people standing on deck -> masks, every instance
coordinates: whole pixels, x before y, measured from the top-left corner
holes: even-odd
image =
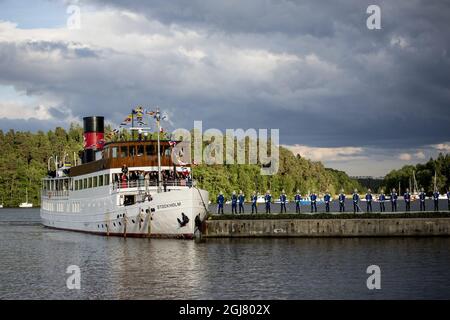
[[[359,212],[359,203],[360,197],[358,193],[358,191],[359,190],[355,189],[352,197],[353,203],[353,211],[354,213]]]
[[[139,187],[143,187],[145,183],[145,179],[144,172],[142,171],[140,171],[138,176],[139,182]]]
[[[257,214],[258,213],[257,208],[257,195],[256,191],[254,191],[251,199],[252,201],[252,214],[255,213]]]
[[[301,201],[301,195],[298,189],[297,192],[295,196],[296,212],[296,213],[300,213],[301,211],[300,207]]]
[[[341,189],[341,193],[339,195],[339,212],[345,212],[345,201],[346,197],[343,189]]]
[[[128,166],[127,168],[126,164],[123,164],[122,168],[121,172],[122,170],[122,174],[127,175],[128,173]]]
[[[408,188],[407,187],[405,194],[404,193],[405,208],[406,212],[409,212],[410,210],[411,199],[411,195]]]
[[[421,192],[419,194],[420,207],[420,211],[424,211],[426,210],[425,206],[426,194],[424,191],[424,188],[421,188]]]
[[[325,208],[325,210],[328,214],[330,211],[330,206],[331,196],[327,190],[326,193],[324,196]]]
[[[218,212],[216,213],[220,214],[224,214],[224,205],[225,199],[222,192],[220,192],[218,197],[217,198],[218,208]]]
[[[121,181],[122,189],[126,189],[128,186],[128,179],[126,174],[122,174]]]
[[[390,197],[392,212],[396,212],[397,210],[397,202],[398,196],[396,192],[396,189],[394,188],[391,193]]]
[[[238,196],[239,208],[239,214],[244,213],[244,207],[245,195],[244,195],[242,190],[240,190],[239,197]]]
[[[311,213],[316,212],[317,212],[317,196],[313,191],[311,195],[310,194],[311,208]]]
[[[237,206],[238,198],[235,191],[233,191],[231,200],[232,204],[232,214],[236,213],[237,215]]]
[[[282,190],[282,192],[280,196],[280,213],[283,213],[283,209],[286,214],[286,204],[287,198],[284,190]]]
[[[366,208],[367,213],[374,211],[372,209],[372,205],[373,195],[372,197],[371,189],[368,189],[368,191],[365,197],[366,201]]]
[[[434,211],[439,211],[439,191],[437,190],[435,190],[433,194],[434,206]]]
[[[380,205],[380,212],[384,212],[386,211],[385,207],[385,203],[386,197],[384,193],[384,190],[381,190],[381,192],[378,198]]]
[[[268,190],[265,196],[266,213],[271,213],[271,205],[272,197],[269,190]]]

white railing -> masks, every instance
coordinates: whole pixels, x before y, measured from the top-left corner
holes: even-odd
[[[144,189],[150,187],[157,187],[157,181],[139,180],[135,180],[133,181],[115,182],[113,185],[113,190],[129,189],[133,188]],[[167,180],[160,183],[161,188],[168,187],[187,187],[185,186],[191,187],[192,185],[192,181],[180,180]]]

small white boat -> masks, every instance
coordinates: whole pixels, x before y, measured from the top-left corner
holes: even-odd
[[[26,188],[26,202],[20,204],[19,207],[20,208],[32,208],[33,206],[33,204],[28,202],[28,192]]]

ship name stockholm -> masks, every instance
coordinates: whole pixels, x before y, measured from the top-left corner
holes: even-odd
[[[158,211],[160,209],[172,208],[176,207],[180,207],[182,204],[182,202],[177,202],[175,203],[166,204],[158,205],[157,207]]]

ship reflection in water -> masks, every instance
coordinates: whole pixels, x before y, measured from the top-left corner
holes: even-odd
[[[111,238],[47,229],[40,225],[39,210],[15,210],[3,209],[0,213],[0,299],[348,299],[386,299],[393,298],[416,299],[425,298],[450,299],[450,238],[420,238],[284,239],[232,239],[210,240],[200,243],[192,241]],[[382,273],[381,290],[369,291],[366,286],[366,268],[373,264],[379,265]],[[66,267],[77,264],[81,269],[81,290],[68,290],[66,286]]]

